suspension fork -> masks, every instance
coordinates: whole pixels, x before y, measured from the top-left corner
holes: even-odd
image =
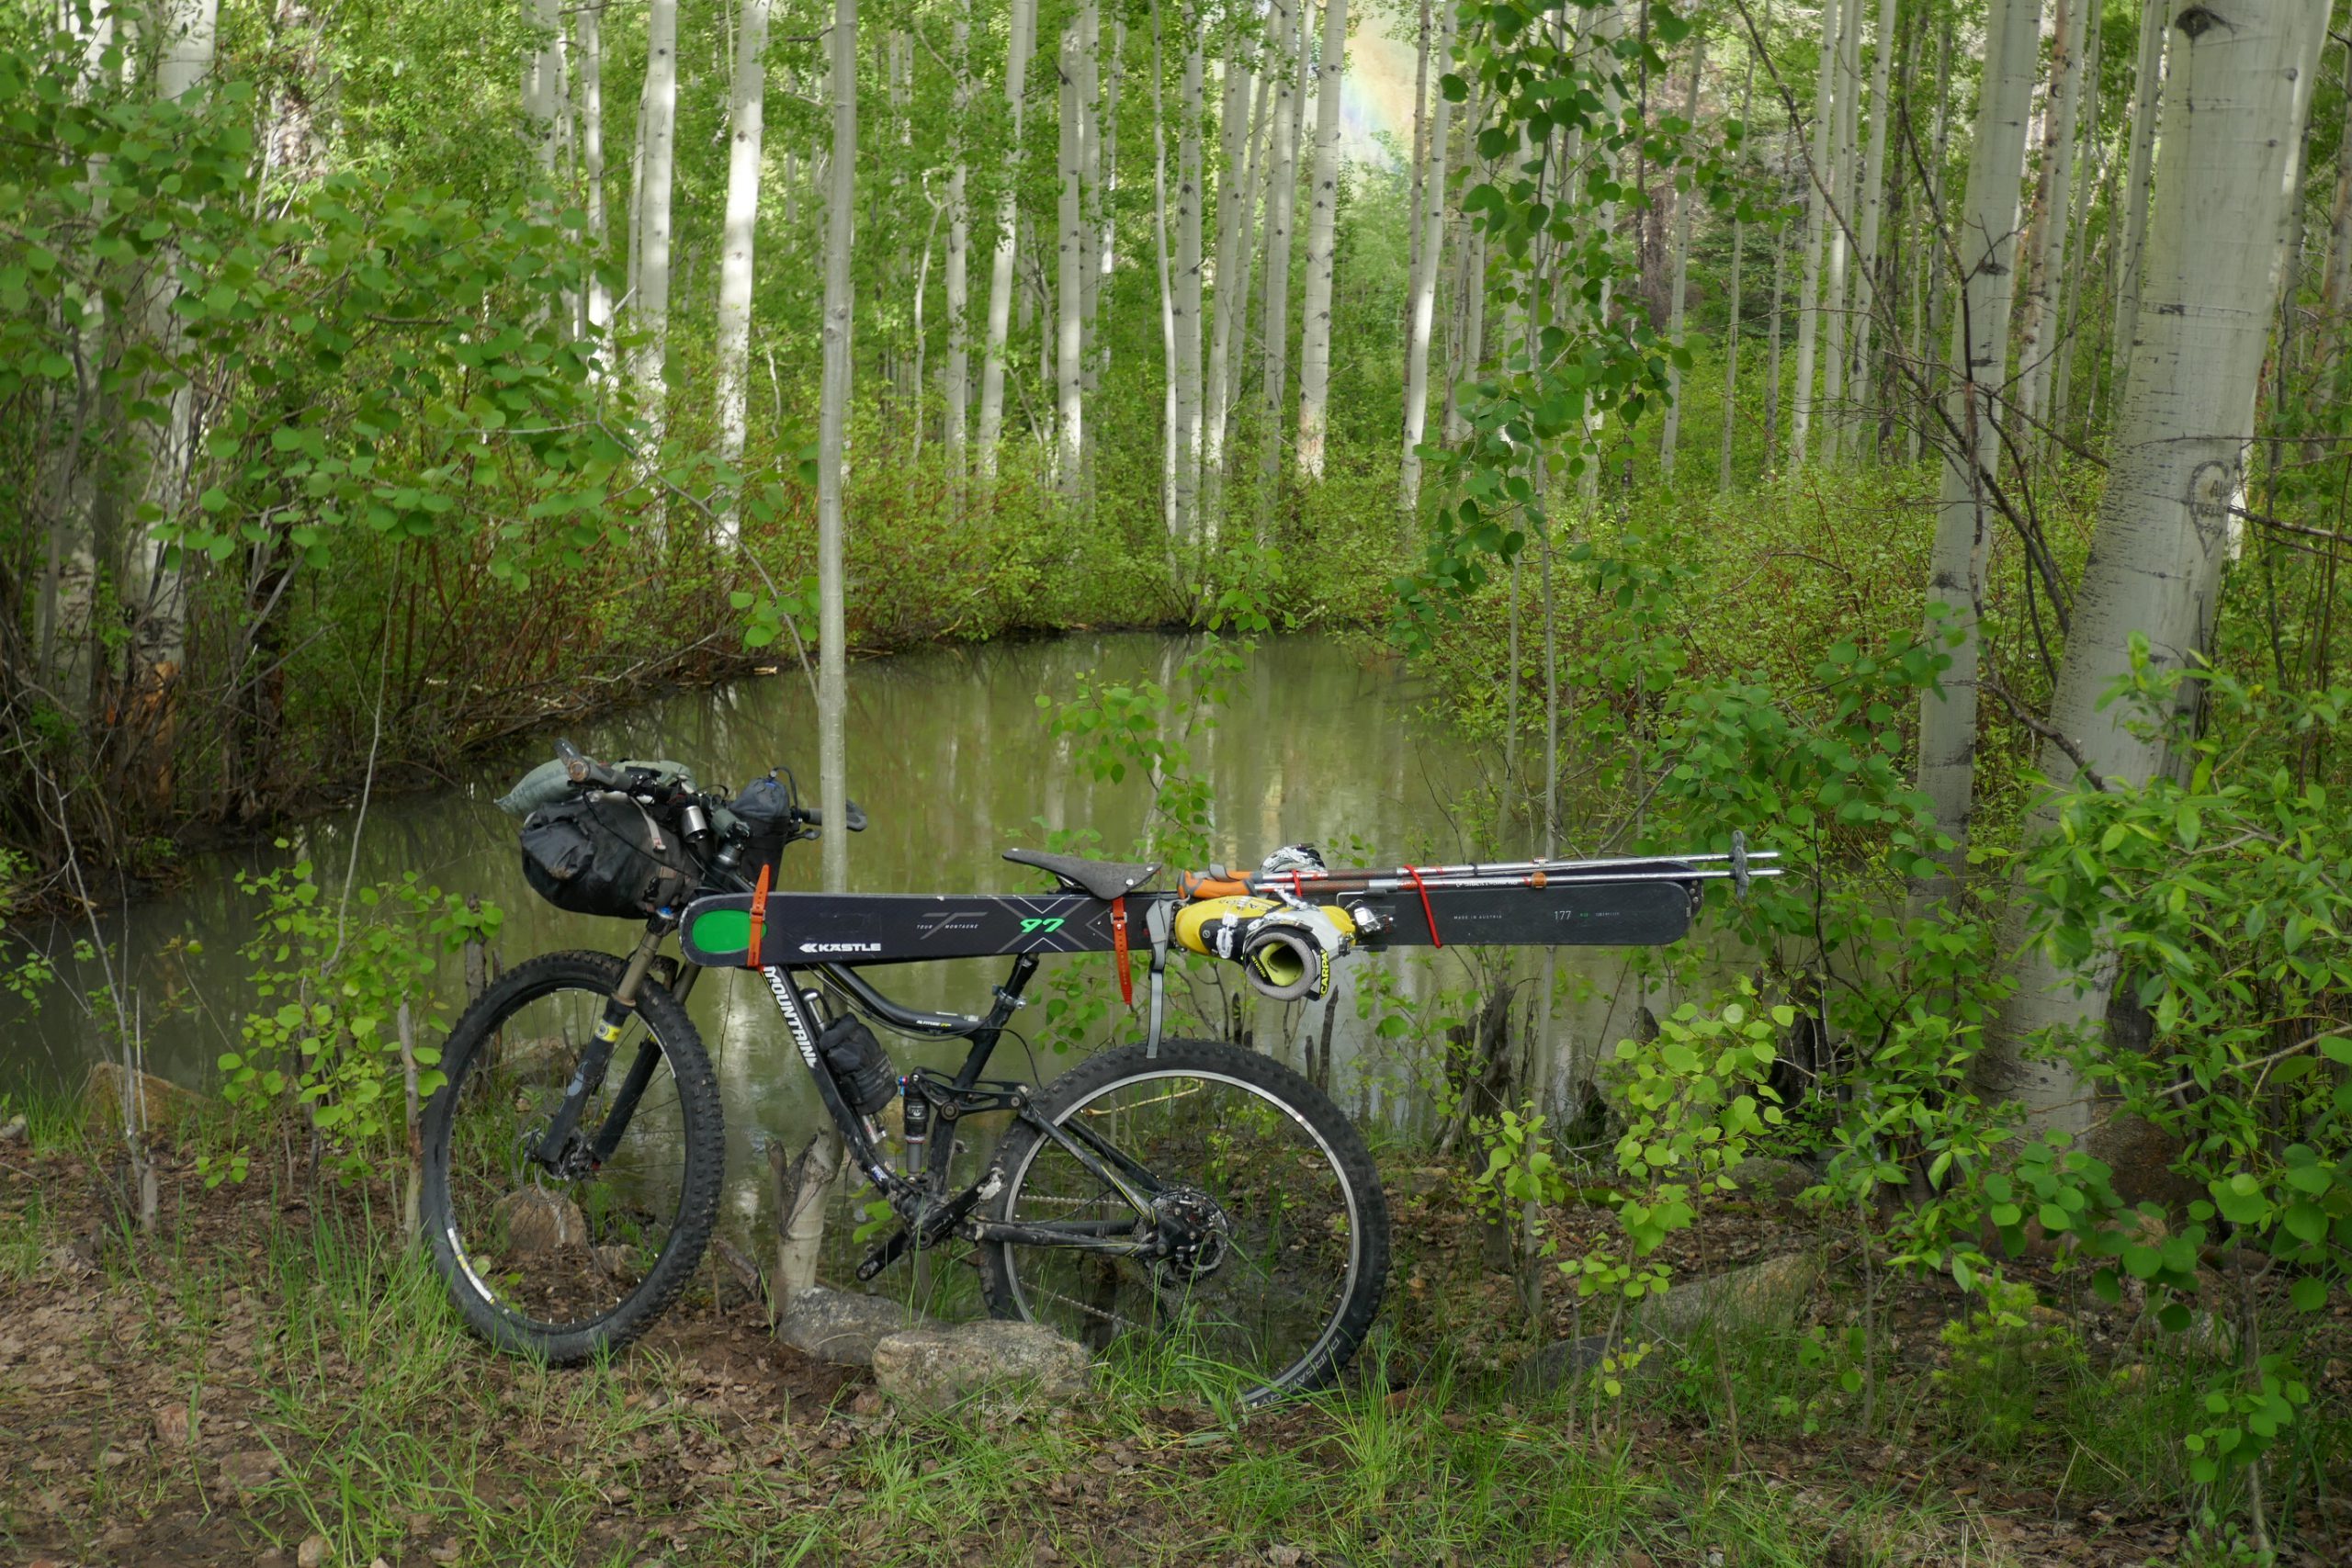
[[[648,920],[646,930],[625,967],[622,979],[606,1003],[565,1089],[565,1097],[533,1151],[534,1159],[546,1169],[556,1170],[570,1149],[588,1098],[601,1087],[620,1037],[638,1010],[636,998],[663,940],[673,923],[658,917]],[[599,1129],[589,1154],[595,1164],[609,1156],[650,1081],[661,1052],[650,1038],[641,1043],[621,1092]]]

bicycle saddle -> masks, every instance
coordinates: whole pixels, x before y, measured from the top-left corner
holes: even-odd
[[[1004,860],[1046,871],[1067,886],[1107,901],[1125,895],[1152,878],[1160,867],[1157,863],[1145,864],[1100,861],[1023,849],[1003,851]]]

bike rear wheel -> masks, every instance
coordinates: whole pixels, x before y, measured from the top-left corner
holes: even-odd
[[[691,1280],[712,1230],[723,1178],[724,1137],[719,1095],[701,1041],[684,1008],[658,983],[646,979],[599,1081],[590,1085],[566,1153],[551,1161],[542,1141],[582,1065],[582,1055],[624,974],[620,958],[575,951],[536,958],[502,976],[458,1019],[443,1051],[447,1081],[424,1114],[424,1217],[433,1259],[468,1326],[497,1347],[567,1364],[628,1344],[652,1325]]]
[[[978,1256],[992,1311],[1051,1325],[1147,1379],[1252,1405],[1328,1383],[1348,1364],[1371,1325],[1385,1286],[1390,1245],[1386,1205],[1369,1151],[1343,1112],[1301,1076],[1268,1057],[1220,1042],[1166,1041],[1152,1057],[1138,1044],[1104,1053],[1053,1082],[1033,1102],[1035,1111],[1091,1152],[1095,1165],[1151,1195],[1148,1213],[1066,1146],[1024,1120],[1008,1131],[996,1160],[1004,1184],[985,1213],[989,1220],[1125,1241],[1161,1237],[1162,1256],[1143,1258],[1024,1241],[984,1241]]]

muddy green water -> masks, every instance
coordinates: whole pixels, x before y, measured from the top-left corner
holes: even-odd
[[[151,1071],[200,1087],[237,1040],[251,988],[254,900],[238,890],[235,874],[306,853],[334,888],[350,865],[362,886],[416,871],[426,882],[496,902],[507,915],[495,950],[506,964],[566,946],[627,951],[636,927],[562,914],[532,897],[520,875],[514,823],[491,803],[563,733],[600,758],[662,756],[691,765],[705,786],[735,785],[775,764],[797,769],[813,794],[816,746],[811,690],[794,665],[774,676],[675,695],[594,724],[548,727],[506,764],[447,791],[388,799],[309,823],[292,834],[295,850],[209,857],[179,889],[100,921],[139,1011]],[[1043,874],[1001,862],[1004,847],[1040,843],[1048,829],[1091,828],[1107,855],[1124,853],[1142,826],[1148,794],[1137,780],[1105,785],[1077,777],[1046,729],[1037,699],[1067,697],[1083,676],[1170,682],[1190,644],[1148,634],[926,650],[854,666],[847,741],[851,788],[872,824],[850,840],[853,887],[879,892],[1046,889]],[[1394,863],[1469,854],[1457,827],[1462,794],[1480,783],[1479,762],[1396,665],[1363,660],[1335,639],[1297,636],[1261,642],[1238,698],[1196,744],[1196,766],[1215,785],[1216,861],[1251,865],[1270,848],[1301,840]],[[1434,1016],[1442,994],[1466,987],[1472,955],[1458,950],[1349,960],[1331,1021],[1331,1088],[1358,1114],[1401,1128],[1428,1124],[1428,1052],[1359,1016],[1366,987],[1392,987]],[[719,1066],[736,1161],[746,1163],[769,1138],[797,1139],[815,1124],[817,1099],[757,976],[726,971],[704,976],[690,1008]],[[100,966],[62,957],[74,931],[31,933],[61,954],[61,978],[35,1011],[0,1001],[0,1089],[78,1084],[103,1039],[86,996],[105,983]],[[1562,1055],[1587,1058],[1624,1032],[1623,953],[1564,952]],[[1001,960],[872,970],[886,992],[918,1007],[978,1011],[1004,968]],[[1262,1003],[1249,997],[1243,1014],[1261,1048],[1301,1065],[1323,1035],[1321,1007]],[[788,852],[783,886],[815,886],[820,852],[812,842]],[[1053,958],[1031,995],[1075,965],[1108,987],[1109,957]],[[1203,959],[1173,991],[1213,1002],[1212,967]],[[1018,1043],[1007,1043],[994,1071],[1032,1077]],[[1040,1045],[1035,1076],[1048,1078],[1072,1063]],[[928,1047],[902,1055],[947,1066],[958,1052]],[[1036,1033],[1038,1007],[1015,1021]]]

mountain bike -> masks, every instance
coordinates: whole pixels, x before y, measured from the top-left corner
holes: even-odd
[[[1364,1140],[1325,1093],[1280,1062],[1227,1043],[1174,1038],[1104,1051],[1043,1086],[985,1075],[1041,961],[1019,951],[983,1016],[931,1013],[890,999],[851,963],[826,956],[756,966],[854,1168],[888,1204],[897,1226],[857,1270],[865,1279],[909,1251],[968,1241],[990,1313],[1045,1323],[1099,1351],[1176,1355],[1253,1404],[1329,1382],[1359,1347],[1379,1306],[1390,1259],[1387,1206]],[[564,1364],[628,1345],[675,1302],[695,1273],[721,1201],[725,1138],[718,1081],[684,1002],[705,968],[662,953],[693,903],[684,896],[650,910],[630,953],[552,953],[508,970],[457,1020],[443,1051],[446,1082],[426,1111],[424,1196],[432,1258],[468,1325],[493,1345]],[[581,792],[626,799],[673,843],[690,845],[694,888],[741,891],[773,874],[733,801],[577,759]],[[894,1072],[865,1020],[921,1038],[967,1042],[959,1069]],[[951,1190],[947,1174],[959,1124],[993,1112],[1010,1115],[978,1182]],[[1028,855],[1085,897],[1124,894],[1152,869]],[[822,830],[821,813],[793,801],[771,816],[769,854]],[[877,1117],[895,1103],[894,1132]]]

